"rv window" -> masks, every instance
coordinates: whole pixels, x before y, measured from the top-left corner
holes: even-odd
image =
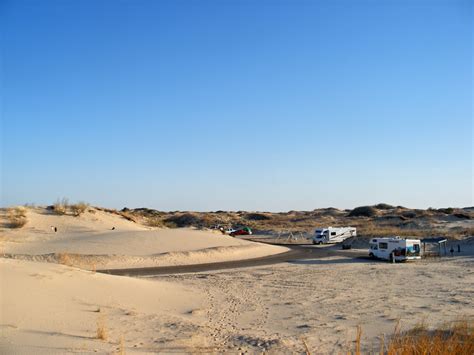
[[[336,234],[336,232],[331,232],[331,236],[335,236]]]
[[[418,244],[414,244],[413,247],[414,251],[418,253],[420,252],[420,245]]]
[[[382,242],[380,243],[379,244],[379,248],[382,249],[388,249],[388,243],[384,243]]]

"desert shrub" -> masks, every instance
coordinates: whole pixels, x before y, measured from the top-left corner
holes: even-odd
[[[413,218],[417,217],[417,213],[414,211],[406,211],[401,214],[404,218]]]
[[[384,203],[380,203],[376,205],[375,204],[374,208],[380,210],[387,210],[395,208],[394,206]]]
[[[454,212],[454,208],[448,207],[450,208],[441,208],[436,211],[446,214],[453,214]]]
[[[146,208],[138,208],[131,210],[127,209],[129,213],[130,212],[144,217],[157,217],[163,215],[163,212],[152,209]],[[122,209],[122,211],[125,211],[125,209]]]
[[[164,220],[167,226],[175,225],[175,226],[179,228],[193,226],[200,226],[204,225],[202,219],[195,215],[190,213],[184,213],[184,214],[172,216]]]
[[[471,219],[471,216],[467,214],[463,213],[455,213],[454,216],[461,219]]]
[[[120,215],[120,212],[115,209],[107,208],[96,206],[94,206],[95,209],[99,211],[101,211],[112,214],[119,215]]]
[[[150,226],[161,226],[164,224],[158,222],[165,213],[163,212],[152,209],[144,208],[130,209],[124,206],[118,213],[124,218],[130,221],[137,223],[141,221],[146,224]]]
[[[245,219],[250,220],[256,221],[269,220],[272,218],[264,214],[258,213],[249,213],[244,216]]]
[[[352,210],[349,214],[349,217],[372,217],[376,215],[377,215],[377,213],[376,209],[370,206],[360,206],[362,207],[357,207]]]
[[[8,209],[7,216],[8,223],[9,227],[14,228],[20,228],[24,226],[27,222],[26,212],[26,208],[24,207],[14,207],[16,208],[12,208]]]
[[[89,206],[90,205],[84,202],[79,202],[77,203],[69,206],[72,213],[74,216],[78,216],[85,212]]]
[[[64,215],[67,213],[69,205],[69,201],[67,198],[63,198],[60,200],[58,199],[55,204],[54,204],[52,209],[55,213],[60,215]]]
[[[162,220],[157,218],[148,218],[146,222],[146,225],[152,227],[163,227],[164,225]]]
[[[386,221],[401,220],[405,220],[408,218],[400,215],[382,215],[384,216],[377,217],[376,220],[379,221]]]
[[[131,221],[132,222],[137,223],[138,221],[136,217],[134,216],[129,212],[119,212],[115,214],[118,214],[127,220]]]
[[[164,226],[168,228],[179,228],[177,224],[173,222],[167,221],[165,220],[163,223]]]

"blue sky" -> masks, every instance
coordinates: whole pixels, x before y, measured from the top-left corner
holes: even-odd
[[[71,0],[1,0],[0,4],[1,48],[1,112],[2,206],[27,203],[50,204],[62,196],[108,207],[149,207],[164,210],[306,210],[330,206],[346,208],[383,202],[414,207],[473,206],[472,43],[473,9],[471,0],[350,1],[180,0],[141,1]]]

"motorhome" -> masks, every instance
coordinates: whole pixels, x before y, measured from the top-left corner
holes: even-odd
[[[348,238],[357,236],[356,228],[350,227],[328,227],[326,228],[320,228],[316,229],[313,238],[312,237],[313,244],[320,244],[335,243],[342,242]]]
[[[421,259],[421,247],[420,249],[421,241],[418,239],[405,239],[398,237],[373,238],[370,240],[369,247],[369,256],[375,258],[393,261],[404,261],[408,260]]]

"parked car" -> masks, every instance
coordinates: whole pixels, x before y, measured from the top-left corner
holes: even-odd
[[[219,226],[219,230],[223,233],[222,234],[232,235],[231,234],[236,231],[236,229],[232,228],[225,228],[221,226],[220,228]]]
[[[230,233],[231,236],[244,235],[251,235],[252,233],[251,229],[248,227],[240,227],[242,228],[238,228],[234,231]]]

